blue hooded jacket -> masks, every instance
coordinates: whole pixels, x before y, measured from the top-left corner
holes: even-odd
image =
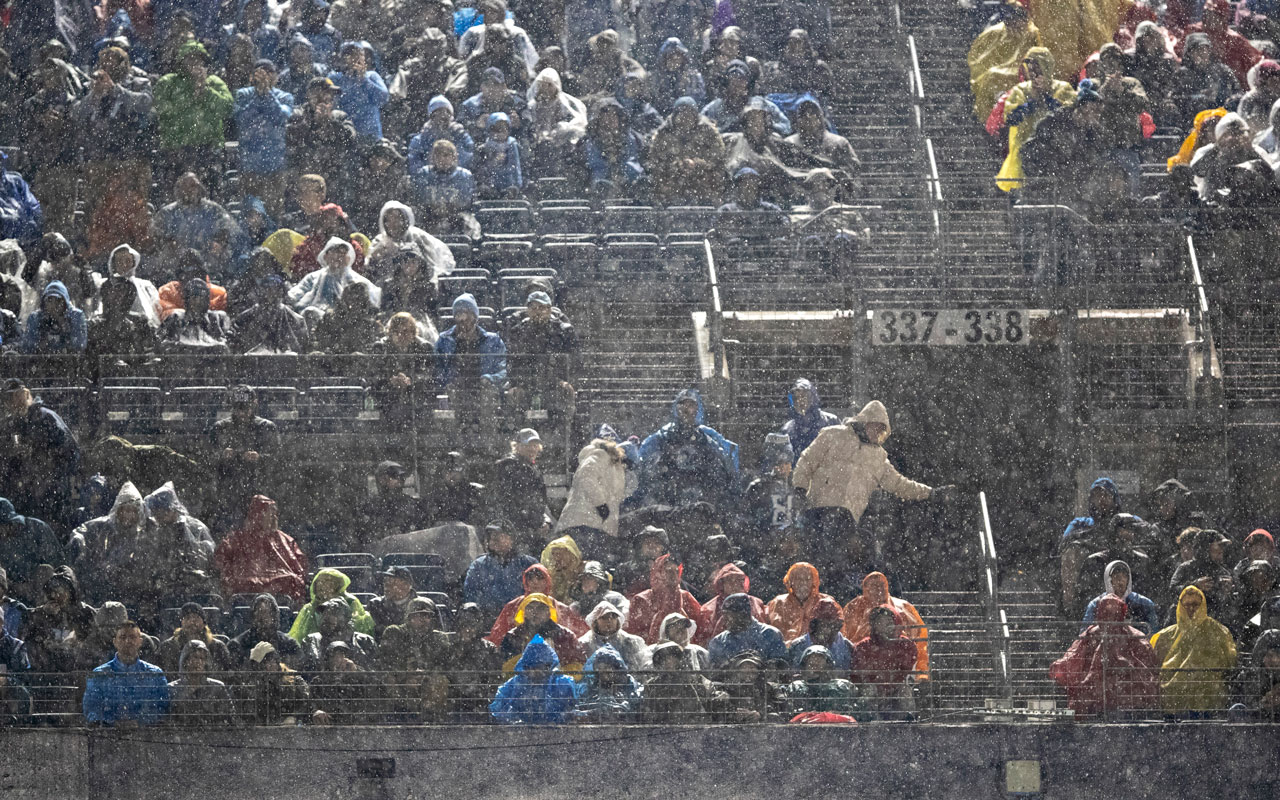
[[[640,458],[645,461],[657,455],[663,439],[675,431],[678,425],[678,405],[683,399],[694,399],[697,403],[697,412],[695,423],[700,431],[712,441],[720,452],[727,468],[736,476],[739,470],[739,451],[736,443],[729,441],[716,430],[703,424],[704,416],[704,407],[698,389],[689,388],[681,391],[672,402],[672,422],[665,425],[657,431],[645,438],[640,447]]]
[[[8,158],[6,154],[0,153],[0,238],[17,240],[21,247],[26,248],[36,243],[42,235],[43,215],[41,204],[31,191],[27,183],[20,174],[6,169],[4,165]]]
[[[509,724],[562,724],[573,715],[577,691],[575,681],[559,671],[560,661],[554,650],[539,634],[531,639],[514,668],[516,674],[500,686],[489,708],[496,721]],[[526,673],[534,669],[550,667],[551,671],[545,682],[536,684]]]
[[[260,94],[255,87],[249,86],[238,90],[235,95],[234,113],[239,139],[240,166],[243,172],[258,175],[274,174],[284,169],[286,165],[285,127],[292,114],[295,101],[293,95],[278,88],[272,88],[267,94]]]
[[[798,378],[787,394],[788,410],[791,418],[783,427],[782,431],[790,438],[793,451],[793,465],[804,451],[816,438],[822,428],[840,424],[839,418],[835,415],[822,410],[816,386],[806,378]],[[795,398],[801,392],[809,397],[809,407],[803,415],[799,414],[795,407]]]
[[[1095,526],[1113,515],[1121,512],[1118,488],[1113,480],[1108,477],[1100,477],[1090,485],[1090,495],[1097,488],[1105,489],[1111,496],[1115,506],[1114,510],[1106,517],[1101,517],[1091,502],[1088,515],[1074,518],[1068,524],[1063,534],[1063,544],[1068,542],[1085,537]]]
[[[75,306],[65,285],[59,281],[51,281],[42,292],[41,300],[54,296],[61,298],[67,307],[64,323],[60,325],[47,317],[42,307],[28,317],[26,330],[19,346],[20,351],[27,354],[75,354],[84,352],[87,344],[87,322],[84,312]]]
[[[513,188],[522,189],[524,185],[524,175],[522,163],[522,148],[514,137],[508,135],[506,139],[500,142],[487,137],[475,148],[471,170],[478,186],[496,193],[503,193]],[[501,112],[495,112],[490,115],[486,124],[486,131],[499,122],[511,123],[509,116]]]
[[[703,75],[694,66],[688,49],[679,38],[669,37],[660,47],[656,65],[653,71],[653,103],[660,113],[669,115],[676,100],[685,96],[693,98],[700,109],[707,101]],[[685,58],[684,68],[674,71],[666,70],[667,55],[672,52],[680,52]]]
[[[685,389],[678,393],[672,404],[672,421],[645,438],[639,449],[641,460],[641,480],[640,495],[649,502],[674,505],[692,502],[708,501],[715,505],[736,494],[738,489],[739,459],[738,446],[709,426],[703,425],[704,407],[697,389]],[[686,428],[679,423],[678,407],[681,401],[690,399],[698,403],[694,429]]]
[[[381,108],[389,101],[389,91],[382,77],[375,70],[366,70],[362,76],[353,76],[344,71],[331,71],[328,76],[341,91],[337,98],[336,107],[348,115],[357,132],[362,138],[375,141],[382,138]],[[345,42],[342,48],[345,52],[352,45],[369,49],[366,42]]]
[[[641,699],[642,688],[628,671],[625,661],[617,649],[612,644],[605,644],[594,652],[585,662],[583,678],[577,685],[577,711],[581,714],[591,714],[595,717],[624,715],[636,709]],[[619,674],[619,681],[611,690],[604,690],[600,687],[596,670],[599,663],[609,663]]]

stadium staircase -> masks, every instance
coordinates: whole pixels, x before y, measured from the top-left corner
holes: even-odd
[[[978,591],[924,591],[909,593],[909,598],[929,628],[930,666],[930,701],[934,709],[959,711],[982,707],[986,698],[998,696],[1000,692],[999,682],[992,668],[992,649],[986,607]]]

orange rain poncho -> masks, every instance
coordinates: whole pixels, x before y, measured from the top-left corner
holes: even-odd
[[[1176,155],[1167,159],[1167,169],[1171,170],[1176,166],[1190,164],[1196,152],[1202,144],[1201,138],[1204,131],[1212,129],[1216,122],[1228,113],[1225,107],[1200,111],[1195,117],[1192,128],[1180,147]]]
[[[820,601],[824,598],[834,601],[830,596],[819,592],[820,581],[818,569],[808,562],[797,562],[789,568],[784,579],[784,586],[788,589],[787,593],[778,595],[767,604],[767,623],[779,629],[785,643],[809,633],[809,624]],[[793,584],[796,576],[800,572],[808,573],[811,578],[809,596],[802,603],[794,593]]]
[[[904,624],[904,631],[915,643],[917,658],[914,670],[917,674],[917,680],[924,680],[928,678],[929,663],[928,646],[928,630],[923,620],[913,605],[905,600],[890,596],[888,578],[881,572],[872,572],[865,577],[862,583],[862,594],[844,607],[845,620],[843,634],[853,644],[870,635],[870,612],[879,605],[888,605],[898,613]]]
[[[1204,594],[1196,586],[1188,586],[1181,593],[1176,610],[1176,624],[1159,631],[1150,638],[1161,665],[1161,707],[1168,713],[1223,710],[1226,706],[1224,673],[1236,666],[1237,652],[1231,633],[1222,625],[1208,616]]]

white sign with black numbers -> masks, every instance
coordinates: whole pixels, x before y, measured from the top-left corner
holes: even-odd
[[[893,309],[877,309],[872,313],[871,342],[876,346],[918,345],[941,346],[1023,345],[1030,343],[1027,310],[1007,309],[922,309],[897,308]]]

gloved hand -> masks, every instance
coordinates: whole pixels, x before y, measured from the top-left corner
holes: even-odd
[[[957,487],[953,485],[945,485],[932,488],[929,500],[944,503],[949,503],[954,502],[957,498]]]

